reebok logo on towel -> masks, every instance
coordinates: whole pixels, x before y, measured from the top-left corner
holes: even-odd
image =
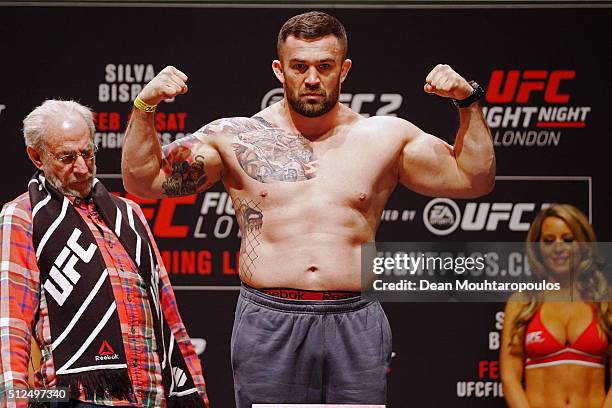
[[[115,360],[119,359],[118,354],[115,353],[114,349],[110,346],[106,340],[103,340],[99,350],[98,355],[94,356],[96,361],[111,360]]]

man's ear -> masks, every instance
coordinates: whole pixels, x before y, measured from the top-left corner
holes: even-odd
[[[43,164],[41,155],[40,151],[35,148],[31,146],[27,146],[27,154],[30,159],[37,169],[42,170],[43,168]]]
[[[272,63],[272,68],[275,75],[280,82],[284,85],[284,75],[283,71],[282,64],[279,60],[274,60]]]
[[[352,60],[346,58],[342,64],[341,73],[341,82],[344,82],[352,65]]]

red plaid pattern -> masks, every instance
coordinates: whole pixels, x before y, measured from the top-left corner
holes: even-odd
[[[28,194],[24,193],[4,206],[0,215],[1,236],[0,247],[0,391],[7,388],[24,388],[28,386],[27,382],[31,335],[35,338],[42,352],[42,363],[35,375],[35,386],[48,388],[56,386],[56,379],[51,350],[51,338],[46,299],[40,296],[40,285],[39,272],[32,240],[32,221],[31,206]],[[137,403],[99,398],[88,402],[105,405],[119,406],[166,407],[160,364],[155,347],[153,320],[144,282],[139,274],[136,266],[113,232],[104,222],[93,206],[93,201],[87,204],[79,199],[74,199],[73,204],[92,232],[100,249],[108,271],[117,307],[128,367]],[[208,404],[200,363],[180,317],[171,285],[153,237],[140,207],[130,200],[124,200],[131,206],[146,228],[160,266],[160,279],[163,284],[160,294],[160,302],[195,383],[204,401]],[[0,397],[0,406],[13,407],[26,407],[28,403],[17,403]]]

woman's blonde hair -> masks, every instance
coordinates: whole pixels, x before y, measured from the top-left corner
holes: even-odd
[[[575,279],[575,286],[579,291],[581,298],[596,304],[598,322],[608,337],[612,337],[612,312],[608,298],[608,282],[603,272],[604,262],[597,250],[596,244],[597,240],[593,229],[584,213],[574,206],[567,204],[554,204],[539,212],[531,224],[527,237],[526,250],[531,271],[538,280],[548,280],[550,276],[538,246],[533,244],[539,242],[541,238],[542,225],[547,217],[556,217],[564,221],[572,232],[575,241],[580,242],[580,257],[575,264],[572,274]],[[527,300],[512,323],[511,338],[511,347],[523,341],[525,329],[543,302],[538,293],[531,292],[526,294]]]

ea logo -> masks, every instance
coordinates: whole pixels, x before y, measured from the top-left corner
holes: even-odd
[[[424,224],[428,230],[434,234],[442,236],[447,235],[456,230],[460,223],[460,212],[459,208],[455,202],[446,198],[436,198],[429,202],[424,209],[423,214],[423,218]]]
[[[267,92],[262,99],[261,104],[261,110],[262,110],[275,103],[279,101],[283,98],[284,94],[284,92],[283,88],[274,88]]]

